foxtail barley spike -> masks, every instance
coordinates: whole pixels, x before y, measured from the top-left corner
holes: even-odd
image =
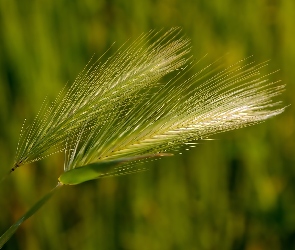
[[[175,149],[181,145],[205,138],[214,134],[255,124],[263,121],[284,111],[284,107],[279,107],[281,103],[273,99],[281,94],[285,86],[268,80],[269,75],[261,75],[260,70],[267,66],[267,62],[256,64],[248,59],[243,60],[229,67],[224,67],[219,60],[204,67],[196,73],[195,69],[203,60],[196,62],[188,55],[190,51],[190,41],[186,38],[181,37],[179,28],[173,28],[165,33],[152,31],[142,35],[128,46],[124,45],[104,63],[97,61],[93,64],[89,63],[78,76],[68,90],[64,88],[53,103],[49,105],[44,104],[31,126],[23,129],[18,148],[15,161],[15,167],[37,160],[47,155],[52,147],[56,151],[65,151],[65,171],[102,161],[114,160],[145,155],[157,155]],[[168,81],[161,80],[164,76],[175,71]],[[118,169],[114,172],[105,174],[110,175],[122,174]],[[136,172],[135,168],[129,168],[130,172]]]

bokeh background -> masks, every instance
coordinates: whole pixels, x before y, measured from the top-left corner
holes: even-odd
[[[269,67],[265,73],[280,69],[272,78],[287,83],[287,90],[282,97],[286,106],[291,104],[283,114],[259,125],[213,136],[214,141],[202,142],[193,150],[149,164],[152,170],[140,174],[89,182],[62,190],[32,218],[25,222],[3,249],[56,249],[184,250],[243,249],[250,250],[295,249],[295,104],[294,100],[295,82],[295,1],[289,0],[185,0],[115,0],[111,1],[93,0],[0,0],[0,178],[12,165],[20,129],[25,118],[32,119],[38,111],[45,97],[53,99],[66,82],[72,82],[94,53],[99,56],[115,41],[114,50],[124,42],[152,29],[168,29],[174,26],[182,26],[184,34],[191,38],[194,58],[199,58],[205,55],[212,61],[226,54],[230,61],[237,61],[252,54],[257,62],[271,59]],[[60,154],[19,169],[0,185],[0,235],[41,197],[56,185],[57,178],[63,171],[63,155]]]

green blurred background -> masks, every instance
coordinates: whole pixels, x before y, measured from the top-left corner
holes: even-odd
[[[120,0],[106,1],[84,0],[0,0],[0,178],[12,165],[19,133],[25,118],[32,119],[38,111],[45,97],[53,99],[66,82],[72,82],[94,53],[99,56],[115,41],[114,50],[124,42],[152,29],[168,29],[173,26],[182,26],[184,34],[192,39],[194,57],[199,58],[208,53],[208,59],[212,61],[228,53],[229,61],[236,61],[252,54],[257,62],[271,59],[268,71],[280,69],[272,78],[287,83],[287,90],[282,97],[286,105],[293,104],[281,115],[256,126],[214,136],[214,141],[200,143],[194,150],[149,164],[153,166],[149,172],[91,182],[63,189],[44,207],[23,225],[3,249],[104,249],[141,250],[243,249],[252,250],[295,249],[295,113],[294,109],[295,73],[295,1],[289,0],[222,0],[152,0]],[[55,186],[58,176],[63,170],[63,155],[59,154],[21,168],[0,185],[0,235],[41,197]]]

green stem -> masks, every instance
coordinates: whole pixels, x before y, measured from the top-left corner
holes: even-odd
[[[59,182],[55,188],[54,188],[48,193],[44,196],[29,209],[24,215],[7,230],[0,238],[0,249],[2,248],[5,243],[9,240],[18,228],[23,222],[29,218],[39,210],[51,197],[61,186],[64,186],[60,183]]]

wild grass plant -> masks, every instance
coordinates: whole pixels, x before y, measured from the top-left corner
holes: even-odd
[[[197,71],[196,69],[204,59],[196,60],[190,56],[190,40],[182,36],[180,28],[173,28],[166,32],[151,31],[138,37],[135,41],[126,43],[104,62],[100,59],[94,62],[92,58],[70,87],[65,86],[54,102],[48,103],[46,99],[32,124],[23,124],[16,152],[15,161],[10,173],[25,165],[42,159],[56,152],[65,152],[64,172],[58,179],[57,186],[39,201],[22,217],[4,233],[0,239],[1,248],[21,224],[38,210],[51,196],[56,190],[65,185],[75,185],[87,181],[100,178],[134,173],[146,170],[140,163],[150,159],[171,156],[173,151],[184,145],[194,147],[198,140],[204,140],[215,134],[256,124],[284,112],[284,107],[276,99],[284,90],[284,85],[269,81],[269,75],[260,74],[261,69],[267,66],[268,62],[256,63],[249,58],[240,61],[228,67],[222,64],[222,58],[211,63]],[[169,80],[165,80],[168,74]]]

